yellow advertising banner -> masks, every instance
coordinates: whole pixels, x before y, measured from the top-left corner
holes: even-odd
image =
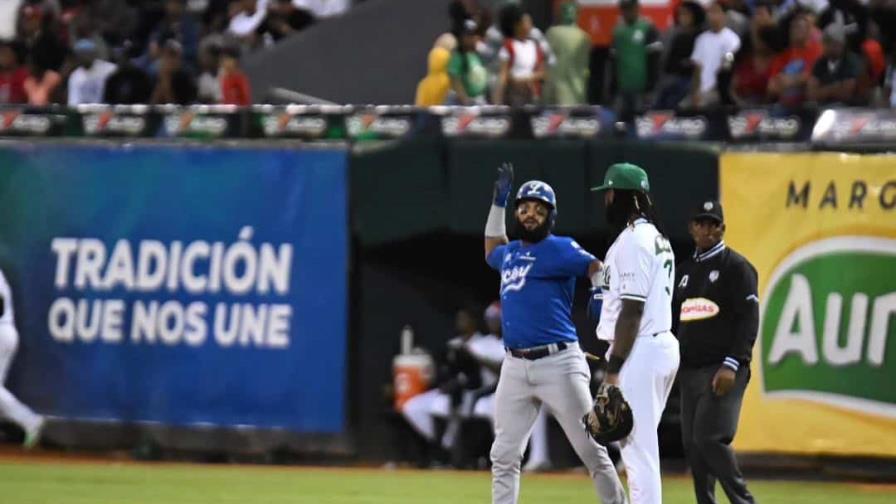
[[[759,272],[760,324],[752,365],[753,375],[745,397],[735,446],[739,451],[752,452],[878,456],[896,456],[896,156],[825,153],[778,154],[756,153],[731,153],[722,155],[720,171],[721,197],[726,212],[726,243],[750,260]]]

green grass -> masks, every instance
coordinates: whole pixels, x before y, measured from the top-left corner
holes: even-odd
[[[308,504],[424,503],[431,504],[466,503],[488,503],[490,499],[490,475],[485,472],[355,470],[287,467],[167,464],[25,462],[0,462],[0,502],[7,504],[181,504],[272,503]],[[896,486],[869,486],[833,483],[750,481],[758,502],[765,504],[835,503],[864,504],[896,502]],[[548,503],[556,504],[597,502],[587,477],[579,475],[549,475],[523,475],[520,503],[525,504]],[[689,480],[673,476],[664,482],[665,504],[693,503]],[[719,491],[720,502],[727,502]]]

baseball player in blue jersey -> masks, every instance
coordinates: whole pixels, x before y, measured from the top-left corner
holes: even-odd
[[[514,213],[516,226],[520,239],[509,242],[505,231],[505,210],[511,190],[513,174],[512,165],[504,164],[499,169],[494,195],[485,230],[485,254],[487,263],[501,274],[500,292],[503,314],[503,336],[508,352],[501,370],[495,398],[495,440],[491,450],[493,480],[491,501],[496,504],[513,504],[518,500],[520,467],[524,448],[542,404],[548,408],[558,421],[577,454],[587,467],[601,501],[606,504],[624,503],[626,499],[624,490],[605,448],[595,442],[582,427],[581,419],[593,404],[589,388],[590,372],[570,317],[576,277],[597,278],[602,264],[570,238],[550,234],[557,214],[557,200],[549,184],[535,180],[524,183],[517,193]]]

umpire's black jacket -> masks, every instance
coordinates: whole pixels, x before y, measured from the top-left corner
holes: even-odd
[[[713,364],[726,365],[736,371],[740,366],[749,364],[758,328],[759,310],[756,270],[744,257],[728,247],[722,241],[711,249],[695,255],[678,266],[676,278],[676,287],[673,299],[673,317],[678,324],[676,333],[681,343],[681,367],[696,368]]]

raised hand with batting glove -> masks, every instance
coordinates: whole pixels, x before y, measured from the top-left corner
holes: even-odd
[[[508,243],[506,234],[505,213],[512,189],[513,181],[513,164],[506,162],[500,165],[497,170],[497,178],[494,184],[493,193],[493,200],[486,224],[485,232],[486,248],[485,246],[486,257],[496,247]]]
[[[497,170],[497,179],[494,185],[494,205],[502,208],[506,208],[512,188],[513,180],[513,164],[506,162],[500,165]]]

